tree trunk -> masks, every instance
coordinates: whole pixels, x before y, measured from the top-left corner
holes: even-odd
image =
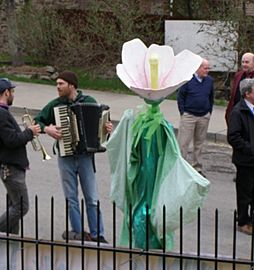
[[[7,19],[8,39],[9,44],[8,45],[11,57],[13,67],[14,66],[20,66],[24,64],[24,62],[22,58],[22,55],[19,38],[17,25],[16,18],[15,5],[15,1],[13,0],[4,0],[6,17]]]
[[[189,19],[192,19],[193,17],[192,4],[192,0],[187,0],[187,10]]]

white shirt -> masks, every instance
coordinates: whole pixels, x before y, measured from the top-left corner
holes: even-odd
[[[247,106],[248,106],[252,113],[254,113],[254,105],[248,101],[249,100],[244,99]]]
[[[199,82],[201,83],[203,79],[199,77],[197,73],[194,74],[194,75]]]

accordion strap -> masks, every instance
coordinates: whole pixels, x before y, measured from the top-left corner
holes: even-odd
[[[53,154],[56,155],[56,148],[58,151],[57,142],[58,141],[55,141],[52,147]]]
[[[75,100],[75,103],[81,103],[79,102],[84,103],[89,96],[87,95],[83,95],[82,93],[82,96],[77,100]]]

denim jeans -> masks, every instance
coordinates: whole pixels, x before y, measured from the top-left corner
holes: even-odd
[[[2,180],[6,188],[9,200],[8,201],[8,224],[9,229],[7,231],[7,211],[1,215],[0,220],[0,232],[7,232],[17,234],[19,233],[19,221],[21,218],[21,212],[23,216],[28,212],[29,208],[29,202],[27,189],[25,181],[25,170],[23,170],[11,165],[1,165],[0,172]],[[21,203],[21,197],[22,199],[22,206]]]
[[[77,233],[81,233],[82,229],[81,222],[81,216],[79,203],[78,196],[78,180],[79,180],[84,197],[86,206],[86,211],[90,233],[92,237],[97,237],[97,206],[98,196],[97,187],[93,165],[92,154],[83,154],[79,155],[70,156],[62,157],[58,157],[58,164],[64,192],[65,198],[68,199],[68,203],[69,217],[71,225],[73,231]],[[103,237],[104,231],[102,217],[99,211],[99,235]]]

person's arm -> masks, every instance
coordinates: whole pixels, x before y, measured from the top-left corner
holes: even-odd
[[[41,132],[44,133],[45,131],[45,127],[55,123],[54,115],[53,106],[52,107],[50,102],[49,104],[46,105],[34,118],[35,123],[39,124],[41,128]]]
[[[181,116],[184,112],[184,108],[186,95],[187,83],[181,87],[178,91],[177,96],[177,101],[178,109],[180,113]]]
[[[41,128],[41,132],[46,134],[57,140],[61,138],[61,128],[56,126],[55,124],[54,109],[54,104],[55,103],[51,102],[48,104],[35,116],[34,121],[39,124]]]
[[[27,142],[31,141],[36,134],[37,136],[40,130],[40,129],[39,125],[33,125],[30,127],[22,131],[18,129],[17,130],[16,124],[10,116],[9,114],[5,113],[4,113],[0,115],[1,120],[0,123],[0,138],[4,145],[5,145],[10,148],[15,148],[27,144]]]
[[[214,84],[212,80],[212,83],[211,90],[209,98],[210,104],[210,108],[209,112],[212,113],[214,102]]]
[[[243,74],[243,72],[241,71],[239,72],[237,72],[234,76],[232,87],[230,92],[230,96],[228,104],[226,110],[225,115],[225,119],[228,126],[228,124],[230,115],[232,110],[234,106],[234,102],[237,89],[240,82],[241,78]]]

